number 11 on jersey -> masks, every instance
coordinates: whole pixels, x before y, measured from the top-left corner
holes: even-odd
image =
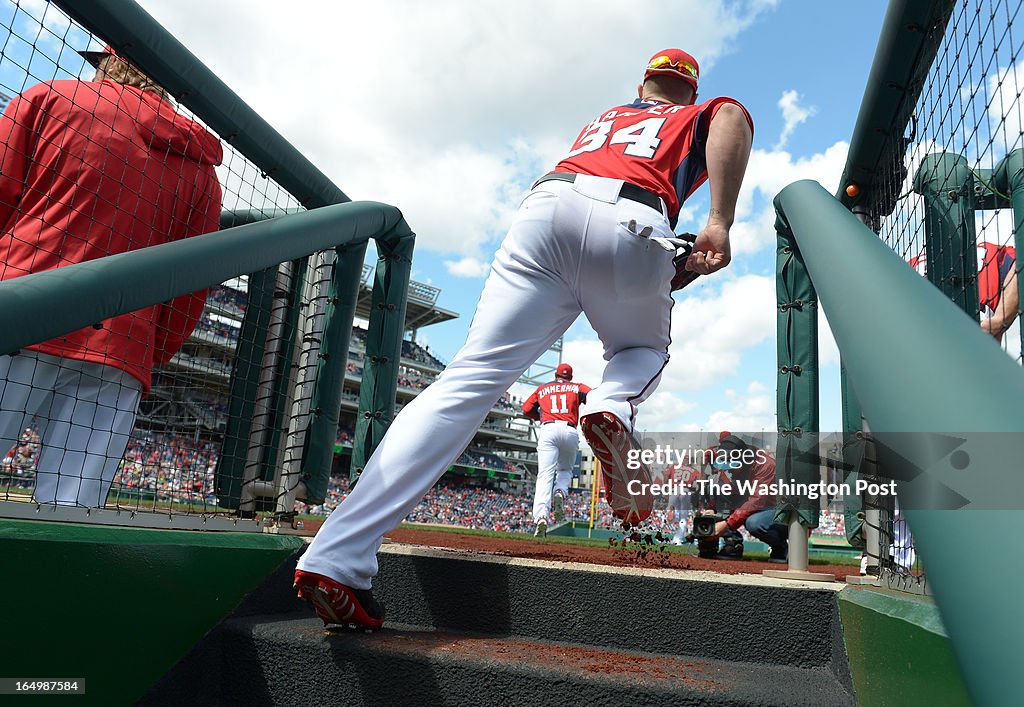
[[[550,395],[551,404],[551,408],[550,412],[553,414],[567,414],[569,411],[567,405],[567,394],[563,394],[559,395]],[[560,404],[560,410],[559,407],[559,402]]]

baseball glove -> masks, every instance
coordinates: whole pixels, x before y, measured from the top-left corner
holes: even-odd
[[[692,252],[697,236],[691,233],[684,233],[672,238],[652,238],[662,248],[674,252],[673,261],[675,268],[675,274],[671,282],[671,292],[682,289],[691,283],[698,277],[699,273],[686,270],[685,265]]]

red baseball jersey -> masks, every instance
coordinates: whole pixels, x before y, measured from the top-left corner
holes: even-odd
[[[692,488],[694,484],[700,477],[700,472],[691,465],[685,464],[666,468],[663,478],[665,482],[675,481],[681,487]]]
[[[671,218],[675,219],[683,202],[707,179],[706,162],[704,149],[710,120],[718,108],[727,102],[741,107],[753,129],[752,119],[744,107],[732,98],[719,97],[698,105],[681,105],[642,99],[608,110],[584,127],[566,157],[553,170],[624,180],[658,195],[665,201]]]
[[[1015,263],[1015,247],[981,241],[976,244],[978,267],[978,279],[979,303],[983,309],[983,314],[995,312],[1001,299],[1003,282]],[[927,273],[927,256],[923,252],[911,258],[908,263],[924,277]]]
[[[540,386],[527,398],[522,407],[526,415],[545,422],[559,420],[568,422],[574,426],[578,423],[580,404],[586,400],[586,395],[592,388],[582,383],[558,380]]]

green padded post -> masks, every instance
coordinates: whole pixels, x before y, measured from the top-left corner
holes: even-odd
[[[249,442],[255,412],[261,365],[266,347],[277,273],[276,267],[253,273],[248,279],[248,304],[243,322],[229,389],[229,413],[225,435],[215,472],[215,483],[220,507],[238,510]]]
[[[291,390],[294,384],[293,367],[296,351],[296,340],[302,305],[302,294],[305,288],[308,262],[308,257],[303,257],[291,263],[292,276],[289,285],[287,307],[283,324],[281,328],[283,335],[279,346],[271,398],[269,402],[270,415],[269,438],[263,448],[263,455],[260,461],[260,478],[266,481],[273,481],[279,466],[280,447],[283,440],[283,431],[287,430],[291,404]],[[257,500],[257,510],[271,510],[273,505],[269,500]]]
[[[925,251],[927,260],[926,269],[928,279],[965,312],[976,316],[979,310],[977,278],[976,229],[974,221],[973,176],[965,158],[950,152],[926,155],[914,177],[913,189],[923,196],[925,211]]]
[[[306,488],[305,502],[315,504],[324,503],[330,475],[340,417],[341,397],[347,365],[351,334],[366,247],[364,243],[337,249],[338,256],[334,264],[328,294],[328,302],[324,317],[325,323],[310,409],[310,420],[302,459],[301,478]]]
[[[375,274],[357,419],[350,477],[355,480],[382,439],[393,418],[397,389],[397,376],[402,346],[407,292],[411,271],[411,258],[415,236],[403,223],[400,228],[378,241],[379,258]]]
[[[1021,510],[1005,510],[1024,497],[1024,478],[1021,474],[1019,441],[1024,425],[1019,409],[1024,393],[1024,373],[979,326],[976,318],[968,316],[916,273],[817,183],[803,180],[784,188],[774,202],[789,223],[829,320],[859,402],[887,469],[912,464],[926,471],[900,485],[901,498],[909,499],[904,509],[971,697],[977,705],[1018,704],[1019,692],[1006,686],[1019,671],[1019,658],[1024,652],[1024,635],[1020,630],[1020,587],[1024,585],[1024,556],[982,539],[1013,537],[1020,531]],[[955,499],[951,492],[967,498],[968,504],[963,510],[916,510],[936,506],[929,499]],[[946,436],[967,440],[957,449],[960,468],[941,453]],[[999,568],[998,581],[979,581],[991,575],[993,566]]]
[[[1024,150],[1016,149],[1004,157],[995,168],[993,176],[993,185],[1005,194],[1009,194],[1014,216],[1014,222],[1015,267],[1019,293],[1023,291],[1021,286],[1022,273],[1021,258],[1024,258]],[[1024,315],[1024,297],[1020,297],[1018,307],[1018,316]],[[1024,352],[1024,325],[1020,329],[1022,349]]]
[[[863,458],[864,442],[861,432],[861,413],[860,408],[849,382],[845,366],[840,364],[840,380],[842,404],[842,434],[843,442],[842,461],[844,468],[843,481],[853,488],[856,483]],[[847,541],[854,547],[864,548],[863,523],[863,502],[860,494],[850,494],[844,498],[844,518]]]
[[[777,223],[777,348],[778,363],[777,408],[779,432],[777,455],[777,477],[788,482],[814,484],[820,482],[819,463],[819,393],[818,386],[817,297],[799,250],[785,221],[781,218]],[[817,527],[819,518],[818,501],[802,496],[779,497],[777,522],[788,523],[790,512],[797,512],[802,526],[812,528]]]

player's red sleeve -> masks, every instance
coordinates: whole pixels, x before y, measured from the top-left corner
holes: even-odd
[[[5,232],[9,231],[18,213],[34,143],[33,127],[36,119],[37,107],[35,101],[31,99],[37,91],[30,90],[14,98],[9,104],[0,118],[0,196],[0,228]]]
[[[541,418],[539,407],[538,388],[523,402],[522,409],[526,416],[537,421]]]
[[[717,97],[707,102],[705,110],[708,117],[707,122],[708,126],[723,105],[730,103],[740,108],[746,119],[753,135],[754,126],[752,117],[747,109],[738,101],[730,97]]]
[[[168,363],[194,330],[200,319],[206,302],[207,290],[205,289],[170,300],[157,306],[153,359],[154,365]],[[199,172],[196,196],[188,226],[189,237],[218,231],[221,206],[222,190],[213,168],[209,167]]]

